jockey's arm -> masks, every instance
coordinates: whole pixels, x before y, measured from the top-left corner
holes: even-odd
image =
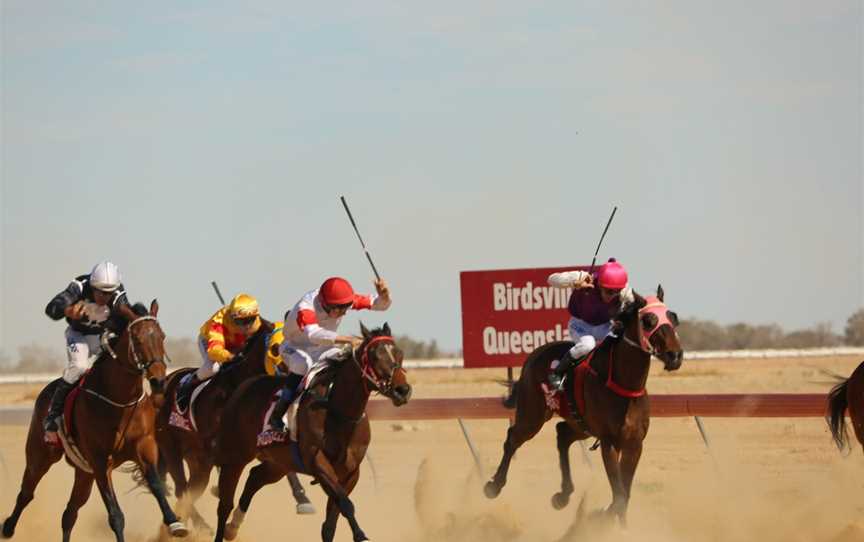
[[[224,344],[213,344],[208,342],[207,354],[210,360],[218,364],[222,364],[228,362],[233,358],[233,354],[224,347]]]
[[[53,320],[59,320],[67,316],[66,309],[79,301],[83,298],[83,291],[78,281],[72,281],[68,287],[56,295],[47,305],[45,311],[46,315]]]
[[[576,288],[591,287],[591,276],[588,272],[576,270],[550,274],[547,281],[550,286],[561,288]]]

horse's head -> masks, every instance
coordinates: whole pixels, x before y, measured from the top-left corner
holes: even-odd
[[[125,305],[120,306],[120,312],[128,321],[126,332],[128,339],[128,351],[119,353],[116,357],[134,371],[142,374],[148,379],[152,392],[159,403],[164,393],[164,386],[166,374],[166,354],[164,346],[165,335],[158,322],[157,317],[159,307],[158,302],[154,299],[151,304],[149,311],[141,304],[136,304],[133,308]]]
[[[360,363],[364,378],[370,381],[377,391],[391,399],[395,406],[401,406],[408,402],[413,390],[407,381],[407,375],[402,366],[403,358],[403,352],[396,346],[389,327],[387,323],[381,328],[370,331],[361,322],[360,326],[364,340],[356,354]]]
[[[658,286],[656,296],[649,296],[645,298],[634,292],[635,303],[622,314],[621,321],[625,325],[624,340],[663,361],[665,370],[671,371],[680,368],[683,357],[683,352],[680,341],[676,331],[679,321],[676,313],[668,309],[664,302],[664,293],[662,286]],[[628,338],[628,334],[636,335]]]

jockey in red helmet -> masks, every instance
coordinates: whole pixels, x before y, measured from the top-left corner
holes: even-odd
[[[560,388],[569,369],[577,365],[608,335],[614,333],[611,320],[621,312],[626,306],[634,301],[633,292],[628,283],[628,274],[624,267],[612,257],[593,273],[582,271],[574,271],[554,273],[548,277],[549,285],[562,288],[574,288],[567,307],[571,316],[568,327],[571,338],[575,344],[561,359],[550,377],[551,383]]]
[[[295,398],[301,381],[314,365],[327,363],[330,358],[341,352],[347,344],[356,349],[363,340],[354,336],[337,334],[337,330],[343,316],[350,310],[386,310],[391,304],[390,291],[384,279],[375,281],[376,294],[368,295],[356,294],[346,278],[332,277],[325,280],[319,288],[307,292],[286,315],[283,329],[284,339],[280,347],[280,354],[284,364],[289,370],[288,380],[268,422],[272,430],[285,431],[282,417]]]

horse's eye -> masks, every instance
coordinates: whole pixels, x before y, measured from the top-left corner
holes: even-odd
[[[678,327],[679,325],[679,321],[678,317],[676,313],[672,311],[667,311],[667,317],[674,327]]]
[[[642,325],[645,330],[651,330],[659,323],[659,318],[654,313],[645,314],[642,318]]]

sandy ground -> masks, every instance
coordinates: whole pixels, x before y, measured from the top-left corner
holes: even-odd
[[[556,512],[548,502],[560,484],[552,423],[519,451],[512,465],[508,483],[499,498],[491,502],[482,496],[482,482],[497,467],[507,420],[471,421],[467,425],[482,458],[483,476],[478,476],[457,422],[374,422],[370,455],[353,496],[361,526],[374,541],[552,541],[561,539],[575,519],[580,496],[584,494],[588,520],[565,540],[672,542],[762,541],[767,542],[847,542],[864,540],[864,456],[859,445],[846,457],[837,452],[822,419],[704,419],[713,447],[707,451],[691,418],[654,419],[634,485],[627,529],[590,519],[590,514],[609,503],[611,496],[598,451],[585,454],[577,443],[571,450],[576,491],[569,507]],[[861,360],[846,357],[686,362],[679,373],[663,373],[657,363],[648,385],[651,393],[826,392],[833,383],[824,371],[848,375]],[[324,497],[317,485],[307,489],[319,512],[313,516],[297,516],[287,482],[263,488],[254,501],[238,540],[319,540]],[[60,517],[71,487],[72,468],[58,463],[42,481],[34,501],[21,517],[16,540],[60,540]],[[414,370],[411,375],[417,397],[500,395],[504,369],[487,370]],[[117,472],[114,476],[127,522],[127,540],[148,542],[160,539],[158,509],[151,495],[138,491],[126,494],[132,485],[128,475]],[[13,505],[23,467],[23,445],[26,427],[0,427],[1,488],[0,516],[7,516]],[[72,540],[113,540],[101,500],[96,494],[82,510]],[[0,405],[31,403],[38,386],[0,386]],[[206,494],[198,504],[207,519],[215,518],[216,499]],[[344,518],[337,529],[337,540],[352,540]],[[189,537],[194,541],[211,540],[210,534],[198,532]]]

